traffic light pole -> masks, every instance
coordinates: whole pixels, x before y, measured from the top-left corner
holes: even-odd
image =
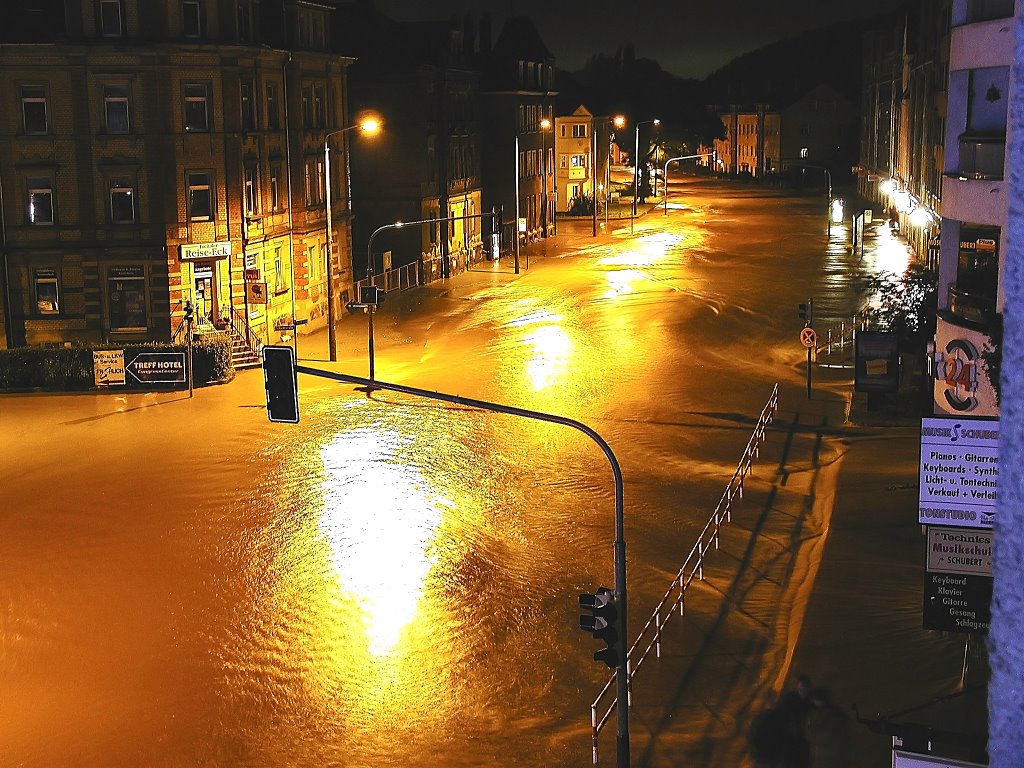
[[[372,390],[378,389],[510,415],[558,424],[578,430],[593,440],[603,451],[612,469],[615,492],[615,527],[614,560],[615,597],[618,610],[618,646],[620,651],[616,672],[617,693],[616,702],[617,730],[616,742],[617,768],[630,768],[630,750],[628,725],[629,707],[628,669],[626,552],[624,533],[623,479],[620,466],[608,443],[592,428],[578,421],[566,417],[480,400],[374,380],[351,375],[296,365],[295,372],[357,385]],[[298,411],[296,406],[295,414],[297,422]]]

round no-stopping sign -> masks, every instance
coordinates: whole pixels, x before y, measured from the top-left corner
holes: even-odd
[[[809,327],[803,328],[800,334],[800,341],[804,346],[809,348],[814,347],[816,340],[816,334],[813,328]]]

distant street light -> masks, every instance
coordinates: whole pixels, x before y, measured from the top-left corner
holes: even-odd
[[[513,228],[514,242],[514,274],[520,274],[519,256],[520,252],[519,231],[520,209],[520,157],[519,130],[517,129],[514,136],[514,152],[515,156],[514,169],[515,204],[515,223]],[[544,118],[529,129],[534,130],[541,128],[542,164],[543,183],[542,200],[543,207],[542,224],[545,236],[547,236],[548,208],[548,187],[546,149],[543,133],[552,128],[552,121],[548,118]]]
[[[667,173],[668,165],[675,161],[689,159],[694,159],[704,157],[710,157],[714,153],[704,153],[702,154],[694,154],[670,158],[664,163],[663,177],[664,191],[664,215],[667,215],[668,192]]]
[[[610,192],[611,192],[610,179],[610,168],[612,153],[612,145],[614,144],[616,135],[614,130],[609,133],[608,151],[606,165],[605,198],[605,226],[607,232],[609,214]],[[626,121],[625,117],[621,115],[617,115],[611,121],[612,126],[617,129],[621,129],[625,125]]]
[[[328,314],[327,315],[329,350],[330,361],[334,362],[337,358],[336,323],[334,288],[333,259],[332,196],[332,189],[330,165],[330,148],[329,141],[332,136],[358,129],[368,135],[375,135],[380,132],[382,125],[380,118],[374,115],[367,115],[355,125],[328,132],[324,138],[326,226],[327,243],[326,266]],[[351,208],[351,198],[348,206]]]
[[[641,125],[646,124],[660,125],[660,119],[655,119],[637,122],[635,126],[635,142],[634,165],[634,191],[630,222],[631,226],[631,235],[634,231],[634,221],[637,214],[637,204],[639,181],[639,129]]]

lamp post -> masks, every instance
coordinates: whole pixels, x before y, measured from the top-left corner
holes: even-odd
[[[515,222],[513,230],[514,240],[514,274],[520,274],[519,256],[520,252],[519,235],[520,203],[520,155],[519,132],[517,128],[514,137],[514,155]],[[541,218],[544,236],[547,237],[548,212],[548,186],[546,148],[543,133],[552,127],[552,121],[548,118],[544,118],[533,128],[541,128],[542,170],[543,185],[542,196],[542,203],[543,209]],[[552,221],[558,221],[553,216]],[[527,257],[527,267],[529,266]]]
[[[667,170],[670,163],[681,160],[689,159],[693,159],[712,156],[712,153],[706,153],[702,154],[694,154],[670,158],[664,163],[663,177],[664,193],[664,215],[667,216],[667,200],[668,196],[667,175]]]
[[[552,123],[550,119],[546,117],[539,122],[541,130],[542,172],[543,188],[542,193],[543,217],[543,233],[544,237],[548,237],[548,218],[551,217],[551,221],[557,228],[556,218],[550,210],[549,206],[548,189],[548,168],[546,146],[544,135],[548,130],[552,128]]]
[[[332,136],[358,129],[369,135],[374,135],[381,130],[381,121],[378,117],[367,116],[357,124],[329,132],[324,136],[326,227],[327,253],[326,258],[327,298],[328,309],[327,316],[329,351],[330,361],[334,362],[337,358],[337,348],[335,322],[336,320],[333,273],[332,188],[330,166],[330,148],[329,141]],[[348,206],[351,207],[351,199]]]
[[[609,214],[610,192],[610,164],[612,153],[612,146],[615,141],[616,135],[614,130],[609,132],[608,150],[606,161],[605,188],[605,226],[607,232]],[[612,126],[617,129],[621,129],[625,124],[625,117],[621,115],[617,115],[611,121]]]
[[[660,119],[654,119],[652,120],[640,121],[636,123],[635,128],[634,178],[634,191],[630,222],[631,226],[631,235],[634,231],[634,222],[637,212],[637,205],[639,178],[639,129],[642,124],[652,124],[656,126],[660,124]]]

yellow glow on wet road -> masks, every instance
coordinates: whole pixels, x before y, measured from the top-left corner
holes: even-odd
[[[544,309],[528,312],[528,313],[508,322],[509,328],[523,328],[522,342],[529,350],[529,355],[525,362],[525,371],[535,392],[559,383],[566,375],[575,350],[575,345],[563,326],[563,316]]]
[[[909,259],[907,244],[893,235],[889,227],[881,226],[876,229],[876,246],[872,265],[875,270],[901,275],[907,270]]]
[[[398,646],[403,629],[416,617],[426,581],[435,559],[433,547],[444,510],[451,507],[453,502],[434,493],[426,477],[416,467],[402,463],[399,453],[411,440],[378,425],[337,435],[321,452],[326,474],[323,490],[324,506],[319,529],[329,542],[331,562],[341,590],[354,596],[360,607],[371,654],[382,657],[389,654]]]
[[[609,283],[609,290],[604,294],[604,298],[614,298],[617,296],[634,292],[634,283],[646,278],[645,273],[638,269],[627,269],[607,273],[606,277]]]

